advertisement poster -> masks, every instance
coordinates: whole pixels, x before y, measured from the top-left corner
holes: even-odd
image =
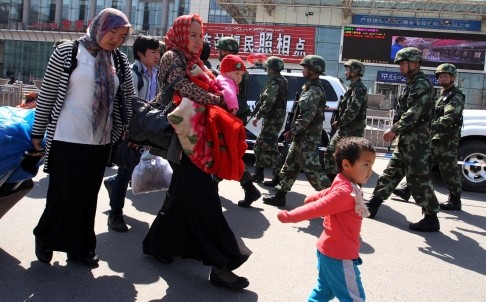
[[[447,32],[429,31],[405,30],[373,27],[343,26],[341,62],[350,59],[357,59],[365,63],[376,64],[394,64],[395,53],[402,48],[407,47],[417,47],[422,53],[423,61],[421,66],[430,67],[436,67],[443,63],[452,63],[459,69],[473,71],[485,71],[486,35]]]
[[[257,56],[261,54],[267,57],[274,55],[280,57],[286,63],[299,63],[307,55],[315,53],[315,28],[311,27],[253,25],[241,24],[205,23],[204,30],[205,41],[211,42],[211,58],[218,58],[218,52],[215,46],[220,38],[224,36],[232,36],[238,41],[240,46],[239,53],[243,60],[247,60],[249,55]]]

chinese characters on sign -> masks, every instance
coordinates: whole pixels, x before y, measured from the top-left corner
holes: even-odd
[[[402,84],[406,84],[406,82],[407,78],[399,72],[383,71],[378,71],[377,74],[377,82],[395,83]],[[438,80],[436,79],[434,75],[426,75],[429,80],[432,84],[434,86],[439,86],[438,84]]]
[[[37,30],[54,30],[65,31],[82,32],[85,30],[84,25],[85,20],[76,20],[74,21],[66,20],[61,21],[60,27],[58,24],[50,22],[36,22],[32,23],[32,29]]]
[[[358,25],[382,26],[397,27],[403,27],[427,29],[455,30],[464,31],[481,31],[481,21],[475,20],[440,19],[434,18],[399,17],[395,16],[358,15],[353,15],[352,19],[352,23]]]
[[[204,40],[211,43],[211,58],[218,58],[217,50],[215,46],[220,38],[224,36],[232,36],[237,40],[240,46],[239,55],[245,60],[250,54],[263,54],[267,56],[275,55],[281,58],[287,63],[299,63],[305,55],[314,54],[315,34],[315,28],[309,27],[297,27],[275,26],[236,24],[207,23],[204,27]]]

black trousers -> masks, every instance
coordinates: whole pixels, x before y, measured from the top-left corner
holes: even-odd
[[[75,255],[83,255],[96,249],[96,236],[94,230],[94,225],[98,194],[104,174],[109,145],[90,145],[53,141],[49,156],[49,182],[46,200],[46,206],[33,234],[45,243],[46,248],[56,251],[63,251]]]

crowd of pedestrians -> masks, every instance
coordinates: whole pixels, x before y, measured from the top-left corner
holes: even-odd
[[[465,96],[454,84],[458,72],[452,63],[438,66],[435,74],[443,90],[437,101],[432,98],[433,87],[420,68],[422,58],[420,50],[410,47],[397,49],[394,59],[408,82],[398,102],[398,119],[384,134],[385,141],[396,141],[396,147],[386,169],[379,178],[370,201],[364,201],[361,187],[370,177],[376,153],[372,144],[363,138],[366,121],[368,90],[361,80],[365,73],[364,63],[353,59],[345,62],[345,77],[350,83],[332,122],[333,134],[324,156],[324,169],[319,160],[318,153],[326,105],[325,89],[320,79],[326,68],[324,57],[309,54],[300,61],[305,83],[290,112],[283,135],[288,152],[282,154],[278,146],[278,136],[285,124],[288,95],[287,79],[281,75],[285,61],[273,55],[265,61],[268,80],[261,93],[251,120],[247,101],[249,76],[244,61],[238,56],[239,44],[233,37],[222,37],[217,43],[220,65],[213,69],[207,60],[211,46],[203,43],[204,23],[197,13],[177,17],[162,42],[151,36],[138,36],[133,45],[134,62],[129,64],[127,56],[118,50],[133,30],[128,19],[121,11],[109,8],[101,11],[89,26],[87,34],[76,41],[64,41],[56,46],[48,64],[37,101],[37,111],[31,136],[35,149],[40,151],[42,138],[46,135],[46,158],[44,169],[50,175],[45,209],[35,229],[35,253],[39,261],[49,264],[54,250],[65,252],[69,261],[78,261],[90,266],[98,266],[94,225],[98,196],[106,165],[111,165],[112,146],[124,133],[121,111],[123,107],[131,108],[131,96],[137,96],[148,101],[156,100],[162,87],[170,87],[175,95],[188,99],[209,112],[217,107],[230,117],[219,123],[222,128],[233,118],[232,127],[241,127],[248,122],[263,127],[254,147],[256,162],[253,176],[246,167],[239,180],[246,196],[237,205],[248,208],[262,196],[255,183],[263,183],[277,190],[262,199],[264,204],[285,208],[287,195],[302,170],[316,192],[304,198],[302,207],[278,213],[278,219],[285,224],[323,216],[323,231],[317,244],[318,284],[309,297],[309,301],[327,301],[336,297],[342,301],[365,301],[365,295],[359,272],[360,231],[363,217],[375,218],[382,203],[393,193],[408,201],[411,195],[422,209],[425,218],[409,225],[411,231],[434,232],[441,230],[437,214],[441,210],[461,210],[461,184],[456,159]],[[172,263],[174,257],[193,258],[210,267],[209,280],[215,286],[240,290],[250,285],[248,279],[233,272],[248,260],[251,252],[232,231],[223,213],[218,188],[221,179],[215,175],[207,174],[177,142],[179,137],[174,132],[167,155],[173,171],[172,180],[161,207],[143,241],[143,253],[165,264]],[[108,226],[112,231],[125,232],[129,230],[123,218],[124,201],[133,169],[118,168],[117,174],[103,181],[110,197]],[[432,163],[437,163],[450,194],[447,202],[439,206],[429,175]],[[264,182],[266,167],[272,170],[272,180]],[[65,62],[75,62],[69,70],[63,68]],[[406,185],[398,186],[405,176]],[[200,85],[194,78],[200,79],[206,85]]]

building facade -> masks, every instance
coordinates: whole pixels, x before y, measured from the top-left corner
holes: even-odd
[[[41,78],[52,50],[53,43],[60,39],[75,39],[84,33],[89,22],[103,8],[114,7],[126,13],[134,27],[134,35],[143,34],[162,36],[176,17],[190,12],[199,13],[208,23],[238,23],[257,27],[264,25],[286,28],[291,27],[314,27],[313,50],[326,59],[326,74],[344,79],[344,61],[349,58],[361,59],[366,64],[366,72],[363,81],[371,92],[385,95],[384,109],[392,109],[404,85],[404,79],[390,58],[373,56],[384,51],[380,40],[390,41],[400,33],[405,33],[409,42],[408,46],[420,47],[430,62],[423,69],[433,80],[433,71],[442,61],[460,65],[457,84],[466,95],[466,107],[470,109],[486,109],[486,77],[484,57],[486,50],[486,1],[464,0],[422,1],[418,0],[402,1],[383,0],[379,1],[287,0],[260,1],[256,0],[107,0],[0,0],[0,79],[13,74],[15,78],[27,82]],[[132,37],[122,49],[131,58]],[[469,37],[450,39],[446,37],[462,35]],[[287,64],[291,68],[300,66],[296,62]],[[265,55],[277,54],[274,48]]]

